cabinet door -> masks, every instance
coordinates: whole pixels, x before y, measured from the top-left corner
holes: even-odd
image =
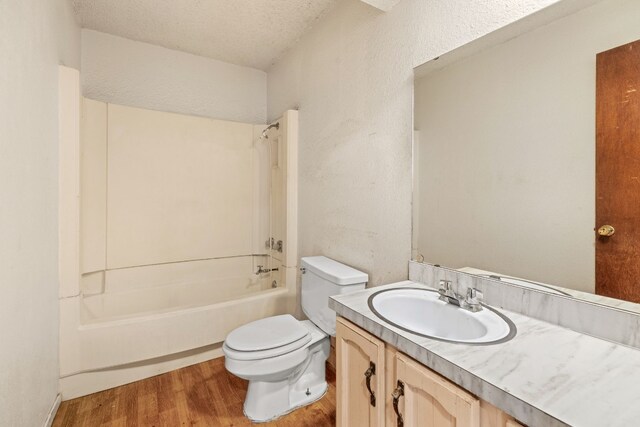
[[[348,427],[360,426],[383,427],[385,403],[384,389],[385,365],[384,353],[385,347],[382,341],[345,320],[338,317],[336,332],[337,372],[337,426]]]
[[[514,418],[492,405],[485,401],[480,401],[480,427],[522,427],[522,425],[516,422]]]
[[[480,407],[479,400],[464,390],[402,354],[398,353],[396,357],[397,386],[403,389],[398,398],[398,411],[401,415],[404,427],[430,426],[435,427],[480,427]],[[402,424],[398,418],[397,425]]]
[[[397,356],[398,352],[394,347],[387,345],[385,349],[385,366],[386,370],[385,375],[385,419],[386,417],[385,426],[392,427],[396,426],[396,414],[394,411],[391,395],[396,387],[397,379],[397,371],[396,367],[397,363]]]

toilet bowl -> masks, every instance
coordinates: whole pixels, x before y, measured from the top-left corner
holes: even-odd
[[[314,402],[326,394],[327,386],[324,366],[330,351],[329,335],[335,335],[335,313],[328,308],[329,296],[365,288],[368,276],[364,273],[325,257],[302,258],[302,308],[310,320],[301,321],[288,314],[264,318],[239,327],[228,335],[223,345],[226,369],[232,374],[249,381],[244,407],[244,414],[254,422],[264,422],[277,418],[298,408]]]
[[[223,348],[225,355],[225,366],[230,373],[249,381],[249,385],[244,406],[245,415],[253,421],[260,422],[268,421],[321,398],[327,390],[325,375],[325,362],[329,355],[330,345],[328,336],[309,321],[299,321],[289,315],[282,315],[259,320],[239,328],[248,331],[260,332],[262,327],[261,323],[277,320],[286,328],[295,324],[305,330],[305,336],[283,345],[261,350],[238,350],[233,348],[225,341]]]

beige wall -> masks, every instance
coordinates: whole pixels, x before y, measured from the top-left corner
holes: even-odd
[[[91,30],[83,29],[82,34],[82,90],[84,96],[105,102],[206,117],[252,123],[264,123],[266,119],[266,72],[252,68],[235,65],[187,53],[127,39]]]
[[[418,248],[428,261],[456,268],[470,266],[587,291],[594,291],[595,137],[595,57],[597,53],[640,38],[640,3],[634,0],[607,0],[427,75],[419,80],[416,89],[416,124],[419,134]]]
[[[0,370],[0,426],[42,426],[58,392],[58,153],[58,63],[79,67],[79,31],[75,23],[69,2],[29,0],[15,2],[2,0],[0,4],[0,55],[1,59],[0,86],[0,193],[0,286],[2,290],[0,301]]]
[[[268,117],[273,120],[287,108],[300,108],[299,202],[299,256],[324,254],[370,273],[370,283],[376,285],[406,278],[411,245],[411,154],[413,102],[413,67],[555,2],[551,0],[470,1],[466,0],[402,0],[389,12],[385,13],[357,0],[342,0],[304,36],[294,48],[268,70]]]

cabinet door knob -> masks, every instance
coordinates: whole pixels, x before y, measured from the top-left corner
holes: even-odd
[[[370,363],[369,368],[365,371],[364,375],[366,379],[366,386],[369,392],[370,396],[370,402],[371,406],[375,407],[376,405],[376,398],[374,393],[371,388],[371,377],[376,374],[375,373],[376,369],[375,363],[371,362]]]
[[[615,228],[613,226],[609,225],[603,225],[598,229],[598,233],[599,235],[604,237],[608,237],[612,236],[615,232]]]
[[[398,379],[396,389],[392,392],[393,403],[393,407],[395,412],[397,416],[397,427],[403,427],[403,417],[400,413],[398,407],[400,397],[404,395],[404,383]]]

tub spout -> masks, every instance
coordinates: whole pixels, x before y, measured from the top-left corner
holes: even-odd
[[[260,265],[258,265],[258,270],[254,273],[257,275],[259,275],[263,273],[268,273],[274,271],[278,271],[278,268],[274,268],[272,269],[268,268],[264,268],[264,266]]]

